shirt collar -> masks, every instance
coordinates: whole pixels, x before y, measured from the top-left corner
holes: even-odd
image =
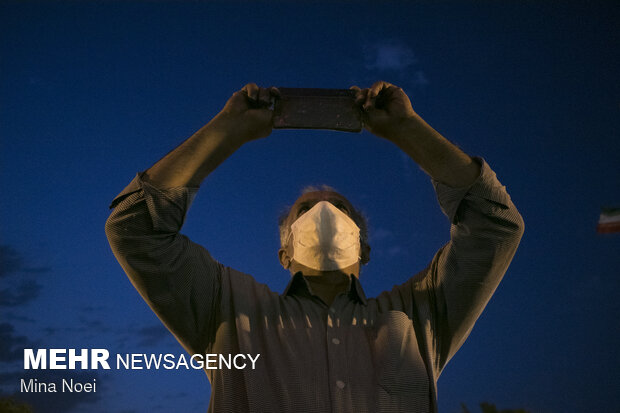
[[[305,293],[311,296],[312,292],[312,289],[301,272],[297,272],[291,279],[283,293],[283,295],[292,295]],[[350,283],[347,292],[348,296],[353,300],[357,300],[364,305],[367,305],[367,299],[359,280],[355,275],[349,274]]]

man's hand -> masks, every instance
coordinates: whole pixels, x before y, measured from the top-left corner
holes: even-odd
[[[389,83],[382,81],[377,81],[370,88],[362,89],[356,86],[350,88],[356,91],[356,103],[361,106],[365,125],[368,130],[376,135],[392,141],[396,140],[401,134],[402,128],[405,122],[416,116],[408,97],[402,89]]]
[[[270,107],[275,97],[281,95],[276,87],[264,88],[260,88],[254,83],[249,83],[240,90],[234,93],[222,110],[213,120],[215,124],[227,131],[231,138],[240,144],[268,136],[271,132],[272,128],[272,120],[273,112]]]

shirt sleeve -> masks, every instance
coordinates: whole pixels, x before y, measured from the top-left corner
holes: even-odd
[[[428,268],[402,286],[413,289],[413,301],[419,320],[424,328],[436,379],[447,363],[464,342],[504,275],[516,251],[524,230],[523,220],[503,185],[498,181],[496,175],[482,158],[473,158],[481,164],[481,173],[473,185],[463,188],[453,188],[435,181],[433,183],[441,209],[451,222],[451,240],[437,252]]]
[[[106,223],[105,231],[113,253],[142,297],[189,353],[204,351],[215,333],[217,313],[220,294],[222,266],[212,258],[205,249],[179,233],[189,208],[199,188],[183,188],[158,189],[142,179],[142,174],[138,174],[124,190],[115,198],[110,206],[113,210]]]

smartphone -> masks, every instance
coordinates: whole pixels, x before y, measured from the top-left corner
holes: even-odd
[[[355,91],[348,89],[293,88],[280,87],[280,96],[274,102],[273,129],[325,129],[352,132],[359,132],[363,129],[361,111],[355,101]]]

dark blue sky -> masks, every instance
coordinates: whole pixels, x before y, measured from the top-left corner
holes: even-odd
[[[0,389],[5,396],[18,390],[23,347],[106,348],[115,353],[183,352],[139,297],[109,250],[103,229],[109,203],[140,170],[146,169],[218,113],[229,96],[249,81],[268,86],[347,88],[355,84],[365,88],[379,78],[401,86],[409,94],[415,110],[439,131],[470,154],[483,156],[495,171],[524,217],[527,230],[508,273],[469,338],[439,379],[440,412],[458,412],[463,401],[474,411],[480,401],[490,401],[502,408],[525,408],[535,412],[617,411],[620,407],[618,306],[620,236],[595,234],[600,207],[620,205],[620,31],[618,2],[534,2],[348,3],[50,2],[0,2],[0,8],[0,234],[1,248]],[[205,180],[182,231],[209,249],[214,257],[281,292],[290,277],[277,262],[277,216],[307,184],[326,183],[338,189],[364,210],[370,221],[372,256],[361,277],[368,296],[375,296],[424,268],[437,249],[449,239],[447,219],[441,214],[427,176],[392,144],[371,135],[317,131],[276,131],[266,139],[246,145]],[[67,373],[98,379],[98,394],[75,397],[44,395],[29,400],[46,411],[206,411],[209,395],[208,381],[201,371],[108,371]]]

